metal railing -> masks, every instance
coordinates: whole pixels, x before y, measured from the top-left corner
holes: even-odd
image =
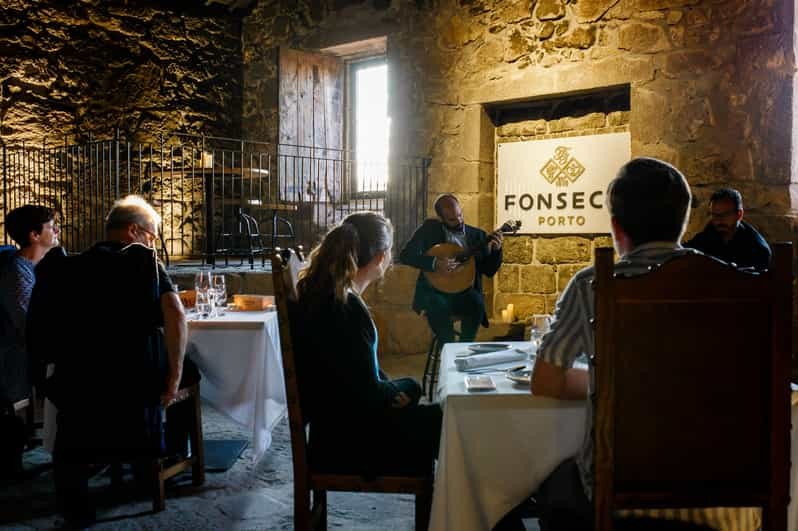
[[[26,203],[43,204],[55,208],[60,214],[62,242],[70,252],[80,252],[103,238],[105,216],[115,200],[130,193],[139,194],[151,202],[162,217],[163,252],[174,260],[200,259],[210,263],[215,257],[268,251],[274,243],[313,246],[328,229],[353,211],[377,211],[392,219],[395,230],[395,247],[400,248],[426,216],[429,158],[408,158],[371,161],[356,157],[352,152],[338,149],[266,143],[237,139],[176,134],[151,142],[132,142],[121,139],[118,133],[113,139],[55,146],[2,146],[2,214]],[[296,242],[287,242],[279,236],[287,231],[288,223],[293,229]],[[252,218],[257,222],[260,241],[253,235]],[[276,221],[279,238],[273,238]]]

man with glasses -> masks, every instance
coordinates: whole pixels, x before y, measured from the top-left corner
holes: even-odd
[[[46,394],[58,409],[54,456],[56,491],[64,513],[72,525],[87,525],[94,520],[94,512],[88,497],[88,464],[113,459],[145,463],[147,458],[186,451],[187,414],[182,403],[170,408],[165,431],[163,406],[175,399],[181,383],[187,387],[200,379],[196,367],[185,361],[187,325],[183,308],[170,279],[154,250],[161,218],[152,206],[139,196],[128,196],[115,202],[106,219],[106,238],[77,256],[45,258],[37,268],[38,282],[32,296],[28,320],[28,341],[37,379],[43,379],[41,368],[49,362],[54,363],[54,374],[45,381]]]
[[[767,269],[770,263],[772,252],[767,242],[754,227],[743,221],[744,212],[741,194],[737,190],[730,188],[722,188],[713,193],[710,199],[710,220],[705,229],[684,245],[727,262],[736,264],[738,268],[749,268],[757,271]]]

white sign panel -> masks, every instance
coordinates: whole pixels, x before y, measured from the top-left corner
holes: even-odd
[[[521,232],[529,234],[610,233],[610,217],[605,205],[605,193],[608,185],[622,165],[630,160],[631,152],[630,133],[616,133],[498,144],[497,220],[500,224],[509,219],[521,219],[522,225]]]

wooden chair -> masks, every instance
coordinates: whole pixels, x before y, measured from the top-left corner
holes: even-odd
[[[205,479],[205,465],[201,413],[200,388],[199,382],[190,386],[180,389],[174,401],[170,403],[169,407],[185,401],[191,401],[193,405],[189,435],[191,450],[191,456],[176,462],[170,462],[168,458],[154,459],[151,465],[152,499],[154,512],[165,510],[165,489],[164,485],[166,480],[191,468],[193,486],[203,486]]]
[[[773,268],[761,274],[742,273],[729,265],[703,255],[690,255],[670,261],[644,275],[625,278],[613,274],[612,249],[596,249],[596,349],[595,366],[596,374],[595,481],[594,499],[597,530],[611,530],[613,512],[628,508],[763,507],[763,530],[786,530],[790,459],[790,375],[792,303],[791,244],[776,244]]]
[[[356,475],[316,473],[310,469],[305,424],[300,406],[299,395],[288,310],[289,286],[283,273],[287,262],[278,250],[272,258],[274,289],[277,308],[292,448],[294,479],[294,529],[301,531],[327,529],[327,511],[326,494],[330,491],[397,493],[415,494],[415,526],[418,531],[427,530],[430,514],[433,476],[407,477],[383,476],[368,480]]]

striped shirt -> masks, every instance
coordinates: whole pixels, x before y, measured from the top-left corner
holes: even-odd
[[[571,368],[578,357],[583,356],[592,357],[595,353],[594,333],[590,321],[595,314],[594,292],[590,284],[594,276],[594,267],[588,267],[575,274],[568,284],[558,300],[550,330],[542,338],[539,353],[540,358],[553,365],[567,369]],[[634,515],[673,519],[705,524],[719,531],[745,531],[759,529],[759,511],[752,509],[724,508],[697,508],[693,509],[638,510],[626,512]],[[614,271],[628,276],[646,273],[651,265],[659,265],[672,259],[697,252],[673,242],[652,242],[639,246],[624,256],[615,265]],[[593,458],[593,444],[595,379],[594,366],[590,365],[587,408],[585,438],[576,459],[586,496],[591,500],[594,479]]]

